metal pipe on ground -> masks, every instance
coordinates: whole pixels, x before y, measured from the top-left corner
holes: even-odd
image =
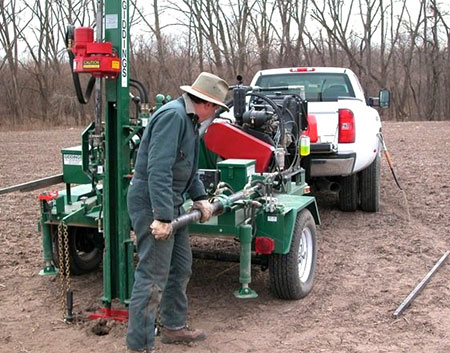
[[[0,188],[0,195],[16,191],[26,192],[35,190],[39,189],[56,184],[63,183],[63,173],[47,177],[32,181],[8,187]]]
[[[446,251],[440,259],[424,278],[414,289],[408,296],[400,305],[394,313],[393,315],[396,319],[402,314],[422,290],[437,270],[443,263],[446,259],[450,253],[450,251]]]

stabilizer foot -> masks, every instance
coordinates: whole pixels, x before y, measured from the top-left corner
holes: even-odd
[[[258,294],[253,290],[247,286],[245,288],[244,286],[239,289],[234,291],[234,295],[236,298],[243,299],[248,299],[257,298],[258,296]]]
[[[45,266],[39,273],[39,275],[43,276],[52,275],[56,275],[60,272],[59,271],[54,265],[47,265],[49,266]]]

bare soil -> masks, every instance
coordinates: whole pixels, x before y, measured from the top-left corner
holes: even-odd
[[[274,298],[269,289],[267,272],[254,267],[252,287],[260,294],[255,300],[237,300],[231,292],[238,287],[238,268],[234,264],[194,260],[193,276],[188,289],[190,301],[190,325],[207,330],[207,340],[188,347],[156,343],[159,352],[409,352],[450,352],[450,278],[449,263],[444,264],[402,317],[395,319],[392,313],[450,246],[450,219],[448,212],[450,205],[449,171],[450,159],[450,122],[387,123],[383,124],[386,141],[394,161],[398,178],[406,193],[407,203],[394,182],[386,161],[382,161],[382,182],[381,211],[375,214],[360,212],[344,213],[337,210],[336,195],[317,195],[323,225],[318,228],[319,254],[315,285],[309,297],[299,301],[283,301]],[[17,192],[0,196],[0,352],[125,352],[124,340],[126,328],[125,323],[91,321],[86,317],[101,306],[102,284],[102,269],[88,275],[73,278],[75,323],[69,326],[62,322],[58,278],[37,275],[42,266],[41,238],[36,227],[39,216],[38,191],[23,193]],[[11,185],[59,173],[61,169],[60,148],[79,144],[81,128],[44,131],[0,132],[0,187]]]

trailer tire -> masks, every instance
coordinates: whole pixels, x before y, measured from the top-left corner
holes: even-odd
[[[269,273],[271,289],[278,298],[289,300],[297,300],[306,297],[310,292],[313,286],[317,255],[317,246],[316,227],[314,219],[310,211],[304,208],[297,216],[294,229],[290,250],[287,254],[271,254],[269,257]]]
[[[352,175],[341,177],[340,181],[339,200],[339,210],[346,212],[353,212],[357,210],[359,198],[357,178],[357,174],[352,174]]]
[[[366,168],[360,172],[361,209],[367,212],[379,212],[380,194],[380,156],[377,155],[374,161]]]
[[[96,229],[83,227],[76,227],[70,226],[68,229],[68,245],[70,273],[74,275],[81,275],[96,270],[99,266],[102,260],[103,253],[102,249],[103,239],[100,233]],[[53,260],[56,266],[59,268],[59,257],[58,244],[57,227],[53,233],[52,250]]]

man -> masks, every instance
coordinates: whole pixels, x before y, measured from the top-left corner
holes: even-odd
[[[186,327],[187,305],[186,289],[191,273],[192,255],[186,226],[172,233],[171,221],[183,213],[182,207],[186,192],[194,202],[193,207],[201,211],[201,222],[205,222],[211,217],[212,209],[207,199],[203,185],[197,176],[199,134],[198,129],[200,124],[212,116],[219,106],[228,109],[224,103],[228,90],[228,84],[221,78],[203,71],[192,85],[179,87],[185,92],[182,97],[163,106],[152,116],[142,138],[136,161],[135,172],[128,191],[128,210],[137,240],[137,249],[139,260],[135,273],[135,280],[129,307],[129,321],[126,343],[130,351],[148,352],[154,349],[155,316],[159,305],[162,326],[162,343],[187,343],[205,339],[205,334],[199,330],[194,330]]]

